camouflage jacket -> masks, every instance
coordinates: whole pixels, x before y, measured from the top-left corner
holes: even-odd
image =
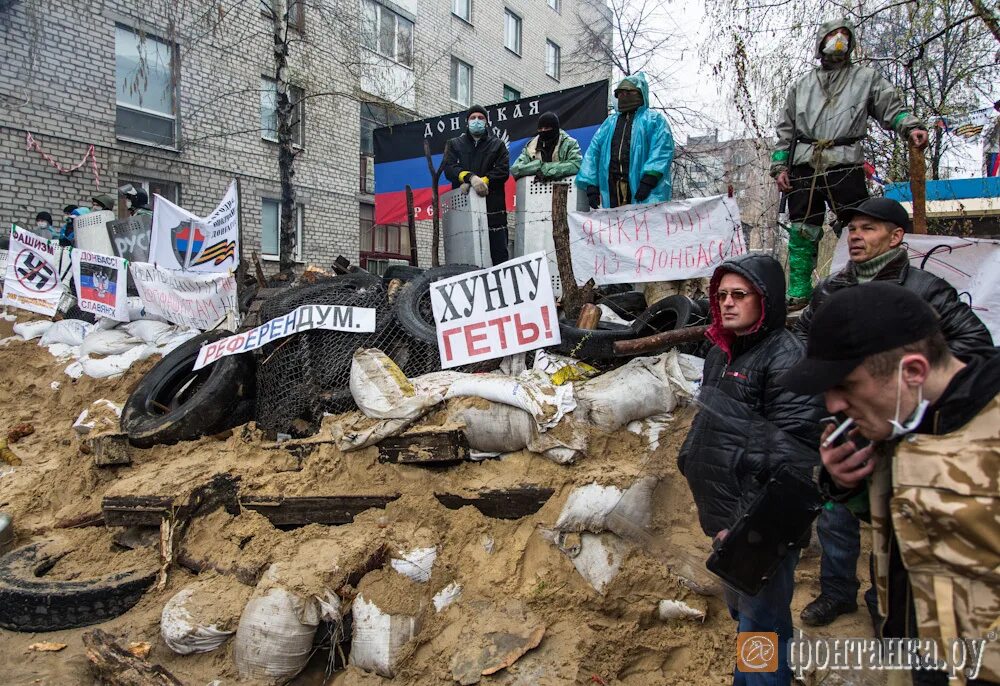
[[[895,536],[911,589],[918,637],[938,641],[940,657],[950,656],[953,638],[981,639],[1000,630],[1000,395],[994,395],[971,420],[947,433],[911,434],[899,443],[891,460],[880,459],[868,485],[879,604],[883,616],[892,611],[889,593],[890,580],[890,537]],[[1000,682],[1000,646],[996,641],[988,641],[978,679]],[[939,417],[931,415],[928,420],[936,424]]]

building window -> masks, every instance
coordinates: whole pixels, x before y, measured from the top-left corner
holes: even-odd
[[[452,0],[452,13],[467,22],[471,23],[471,0]]]
[[[279,232],[280,222],[280,201],[271,199],[262,199],[261,216],[261,254],[263,259],[278,260],[279,256],[280,236]],[[300,204],[296,204],[294,218],[296,229],[295,261],[302,261],[302,236],[304,207]]]
[[[363,45],[373,51],[406,66],[412,66],[413,50],[413,23],[384,6],[370,0],[363,0],[362,5],[363,18],[362,37]]]
[[[304,31],[305,26],[304,5],[306,0],[287,0],[286,7],[288,15],[288,24],[294,29],[301,33]],[[270,18],[273,16],[273,0],[259,0],[260,13]]]
[[[267,141],[278,142],[277,93],[277,81],[268,77],[261,77],[260,119],[261,137]],[[293,107],[292,118],[292,137],[293,145],[300,147],[304,146],[304,136],[305,124],[303,90],[295,86],[289,86],[288,94]]]
[[[389,264],[410,262],[410,245],[408,227],[402,224],[378,225],[374,224],[374,205],[363,203],[359,205],[360,215],[360,260],[362,268],[381,275]]]
[[[177,205],[181,203],[180,187],[178,183],[134,176],[119,177],[118,188],[128,184],[132,185],[136,190],[140,188],[145,191],[149,200],[150,209],[155,208],[156,195],[163,197]],[[117,213],[119,219],[126,219],[129,215],[123,199],[119,195]]]
[[[554,79],[558,81],[560,77],[561,48],[555,43],[550,40],[546,40],[546,74]]]
[[[505,9],[505,31],[504,36],[506,48],[515,54],[521,56],[522,29],[522,21],[520,17],[508,9]]]
[[[472,66],[452,56],[451,63],[451,99],[456,103],[462,106],[467,107],[471,105],[472,97]]]
[[[505,84],[503,87],[503,101],[512,101],[517,100],[521,98],[521,92]]]
[[[374,131],[378,128],[403,124],[412,120],[411,115],[378,103],[368,103],[362,102],[360,106],[360,192],[375,194],[374,175]]]
[[[117,25],[115,40],[116,72],[116,137],[157,145],[174,147],[176,139],[176,129],[174,65],[174,46],[147,34],[141,34],[129,28]]]
[[[548,6],[557,12],[561,12],[561,0],[548,0]]]

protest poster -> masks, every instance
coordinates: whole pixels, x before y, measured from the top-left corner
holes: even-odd
[[[219,206],[206,217],[199,217],[178,206],[161,196],[156,195],[150,236],[149,259],[154,265],[170,269],[198,272],[227,272],[235,269],[239,259],[239,209],[237,183],[234,179],[230,184]]]
[[[432,309],[435,322],[442,368],[448,368],[558,344],[561,339],[547,258],[545,252],[537,252],[485,269],[467,273],[434,282],[430,289]]]
[[[611,209],[568,213],[573,271],[578,284],[583,284],[592,278],[597,285],[675,280],[710,276],[716,267],[727,259],[744,254],[748,251],[743,234],[738,206],[735,200],[724,195],[643,205],[629,205]]]
[[[15,225],[11,229],[7,263],[4,281],[4,303],[46,316],[54,315],[64,290],[59,265],[63,252],[56,241],[46,240]]]
[[[151,218],[147,215],[142,216],[134,216],[127,219],[111,221],[107,225],[108,236],[113,247],[114,254],[131,262],[145,262],[149,261],[151,225]]]
[[[903,245],[907,249],[911,266],[926,270],[945,280],[954,287],[988,328],[995,342],[1000,341],[1000,241],[995,240],[935,235],[906,234]],[[831,274],[840,270],[848,263],[848,232],[844,231],[835,248],[831,268]]]
[[[237,291],[235,278],[230,275],[217,273],[192,274],[160,268],[148,263],[130,263],[129,268],[143,303],[147,310],[163,317],[172,323],[205,330],[212,327],[229,313],[238,313]]]
[[[364,308],[334,305],[303,305],[285,316],[275,318],[251,330],[233,335],[202,347],[197,358],[193,369],[197,370],[225,356],[239,354],[260,348],[276,340],[295,334],[316,329],[356,332],[375,332],[376,310],[372,308]]]
[[[0,274],[6,274],[6,268],[8,256],[8,250],[0,250]],[[2,292],[2,281],[0,281],[0,292]]]
[[[72,254],[72,266],[78,306],[82,311],[123,322],[129,321],[126,287],[127,281],[127,263],[123,258],[76,249]]]

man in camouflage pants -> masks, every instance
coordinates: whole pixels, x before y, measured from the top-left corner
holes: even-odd
[[[934,310],[917,293],[893,283],[874,282],[835,292],[816,313],[809,332],[806,358],[778,380],[798,394],[823,393],[828,411],[848,416],[856,427],[845,442],[821,448],[820,489],[872,523],[877,595],[882,616],[881,637],[933,639],[938,649],[921,651],[919,671],[912,672],[913,685],[945,686],[952,665],[940,661],[950,658],[957,638],[974,647],[962,675],[968,684],[1000,684],[1000,644],[995,640],[1000,614],[1000,349],[985,348],[954,356],[949,350]],[[859,449],[863,438],[874,442]],[[822,439],[833,433],[830,425]]]

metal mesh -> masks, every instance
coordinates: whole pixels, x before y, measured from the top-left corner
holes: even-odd
[[[288,289],[262,304],[261,322],[288,314],[301,305],[341,305],[376,309],[376,331],[367,333],[314,330],[288,337],[264,348],[259,352],[257,378],[257,423],[265,432],[307,435],[316,431],[324,413],[337,413],[356,408],[348,385],[353,354],[359,348],[377,348],[389,356],[409,378],[441,369],[437,345],[413,338],[398,324],[388,290],[382,281],[369,275],[350,274]],[[432,323],[429,295],[418,300],[421,317]],[[491,361],[465,368],[460,371],[478,372],[495,369],[500,361]]]

